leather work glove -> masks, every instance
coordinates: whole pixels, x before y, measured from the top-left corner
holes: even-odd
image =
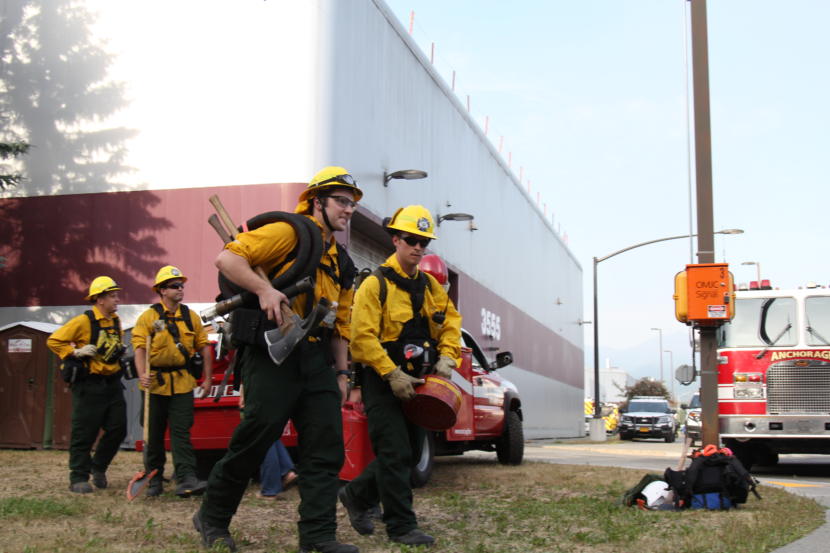
[[[455,361],[447,356],[441,355],[438,360],[434,367],[434,373],[438,376],[440,376],[444,378],[451,379],[453,370],[456,366]]]
[[[75,349],[73,353],[74,357],[81,358],[93,357],[97,354],[97,349],[93,344],[88,344],[80,348]]]
[[[415,378],[407,374],[398,367],[393,370],[382,377],[390,386],[395,397],[403,401],[411,400],[416,394],[413,384],[423,384],[425,380]]]

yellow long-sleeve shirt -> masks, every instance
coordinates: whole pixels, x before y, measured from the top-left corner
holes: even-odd
[[[296,233],[290,223],[276,222],[238,235],[235,241],[228,244],[225,248],[246,259],[252,267],[261,266],[268,275],[297,245]],[[344,289],[323,270],[318,268],[316,272],[316,280],[314,294],[315,303],[322,297],[338,304],[335,323],[335,330],[343,339],[350,340],[349,317],[354,295],[354,288]],[[328,265],[339,276],[338,256],[335,238],[331,237],[329,244],[322,257],[321,263]],[[300,315],[304,315],[306,294],[301,294],[292,301],[292,309]],[[280,270],[279,274],[283,273],[293,265],[294,261],[287,262]],[[322,229],[322,225],[314,217],[306,216]]]
[[[72,319],[49,336],[47,340],[47,347],[62,359],[72,355],[75,349],[89,344],[92,338],[90,322],[86,314],[80,314]],[[104,363],[97,353],[90,361],[89,366],[90,373],[105,376],[116,374],[120,369],[119,362],[109,363]],[[115,321],[119,316],[114,313],[112,318],[106,317],[96,306],[92,306],[92,311],[102,330],[99,340],[104,338],[104,333],[111,334],[115,332]],[[118,338],[123,338],[123,331]]]
[[[355,296],[351,322],[352,338],[350,345],[351,356],[354,361],[373,367],[381,377],[395,369],[396,365],[380,344],[398,339],[405,323],[413,317],[410,294],[387,279],[387,294],[385,303],[381,306],[380,301],[380,284],[377,277],[369,275],[360,286]],[[430,282],[426,288],[421,313],[428,319],[430,336],[438,342],[437,348],[439,353],[455,360],[457,366],[460,365],[461,316],[439,283],[431,275],[424,273]],[[395,254],[386,260],[382,266],[390,267],[403,277],[410,278],[402,270]],[[446,317],[443,325],[436,324],[431,317],[435,312],[444,310],[446,305]]]
[[[152,334],[151,351],[149,352],[151,368],[185,366],[186,362],[184,356],[177,346],[173,337],[166,327],[160,332],[153,332],[154,323],[160,318],[156,310],[149,307],[138,319],[133,329],[132,336],[133,349],[146,348],[147,337]],[[188,371],[184,369],[174,372],[161,372],[162,385],[159,382],[157,370],[150,370],[151,382],[150,392],[154,394],[166,395],[186,393],[192,391],[196,385],[196,381]],[[179,334],[181,343],[191,356],[209,343],[206,333],[197,314],[192,310],[188,310],[193,330],[189,330],[183,319],[175,321]],[[168,317],[181,318],[181,307],[178,307],[175,313],[171,313],[165,308]]]

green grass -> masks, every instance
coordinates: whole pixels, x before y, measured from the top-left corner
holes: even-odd
[[[66,499],[57,500],[47,499],[35,499],[23,497],[9,497],[7,498],[0,498],[0,519],[8,519],[17,517],[29,519],[38,518],[50,518],[76,515],[82,512],[80,506],[72,503]]]
[[[682,512],[646,511],[618,505],[623,492],[638,482],[645,471],[592,466],[571,466],[527,462],[518,467],[498,465],[494,458],[467,456],[438,459],[431,483],[415,492],[415,508],[421,528],[438,539],[430,553],[615,553],[622,551],[657,553],[680,551],[687,553],[767,553],[808,533],[824,522],[824,510],[811,500],[766,486],[760,502],[752,496],[743,508],[725,512],[686,511]],[[0,552],[159,553],[200,553],[204,551],[189,519],[200,503],[198,498],[179,500],[169,489],[160,498],[141,498],[129,503],[124,496],[127,483],[141,463],[140,453],[120,452],[109,472],[110,488],[81,496],[69,492],[65,487],[67,453],[50,451],[0,451],[0,517],[4,533]],[[243,553],[294,553],[297,549],[297,509],[299,498],[296,487],[288,491],[283,502],[258,499],[256,485],[250,486],[231,525],[231,532]],[[344,510],[338,505],[338,539],[358,546],[362,553],[425,553],[423,549],[391,545],[380,522],[372,536],[358,536],[350,527]]]

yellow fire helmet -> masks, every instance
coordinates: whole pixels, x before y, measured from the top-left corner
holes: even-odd
[[[169,265],[161,268],[157,273],[153,287],[155,291],[161,283],[174,279],[180,279],[185,283],[187,279],[177,267]]]
[[[299,201],[303,202],[314,196],[320,195],[326,188],[339,188],[348,189],[353,192],[355,201],[360,201],[363,195],[362,191],[357,185],[356,181],[348,172],[345,168],[337,166],[329,166],[321,170],[312,178],[307,187],[300,195]]]
[[[99,276],[94,279],[90,285],[88,294],[85,299],[90,301],[96,296],[102,293],[112,291],[122,290],[111,277],[105,276]]]
[[[424,206],[418,205],[410,205],[397,210],[388,223],[387,228],[432,239],[438,239],[434,233],[435,227],[433,219],[429,211]]]

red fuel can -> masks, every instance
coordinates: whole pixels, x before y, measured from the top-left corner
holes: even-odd
[[[458,386],[448,379],[434,375],[427,375],[425,379],[425,383],[415,388],[416,396],[412,399],[403,403],[403,410],[410,421],[430,431],[444,431],[456,424],[457,415],[462,403],[462,394]]]
[[[356,478],[362,471],[375,457],[369,440],[367,418],[362,409],[362,404],[346,402],[342,408],[343,430],[345,457],[344,463],[339,475],[341,480],[350,481]]]

